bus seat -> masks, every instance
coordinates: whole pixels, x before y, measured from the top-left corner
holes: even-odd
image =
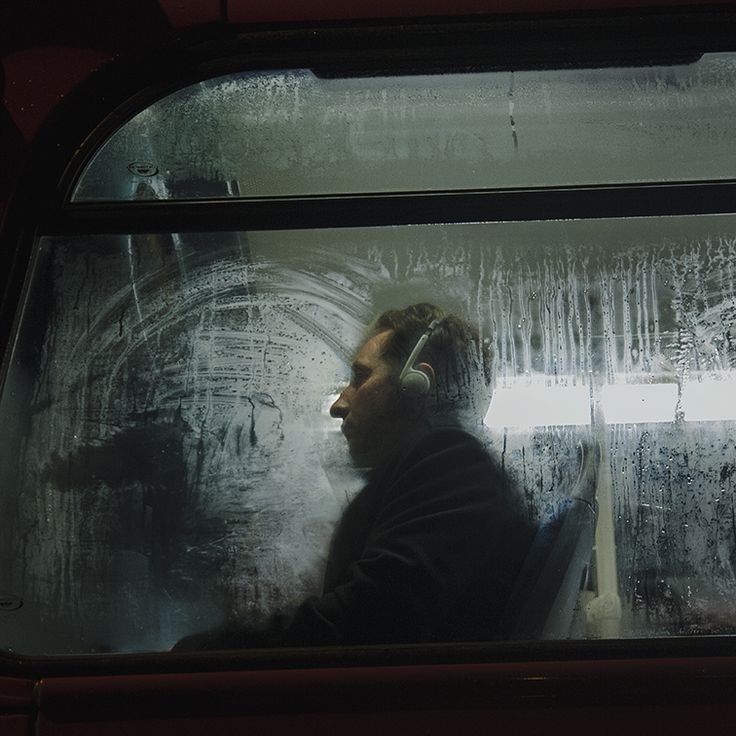
[[[561,639],[569,637],[574,613],[592,554],[596,522],[596,489],[600,452],[598,444],[580,444],[579,451],[580,468],[575,484],[557,512],[548,520],[542,523],[520,572],[501,621],[498,638],[511,639]]]

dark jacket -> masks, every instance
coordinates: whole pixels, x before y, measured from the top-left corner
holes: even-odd
[[[384,469],[375,473],[369,482],[346,509],[331,546],[322,596],[303,603],[287,632],[292,642],[329,643],[368,643],[493,640],[500,617],[536,531],[523,510],[520,495],[476,438],[456,428],[435,429],[408,443]]]
[[[373,472],[368,484],[346,508],[331,545],[322,596],[306,600],[292,617],[275,619],[267,630],[256,631],[235,627],[186,638],[176,648],[232,648],[246,646],[310,645],[489,640],[495,638],[498,622],[535,533],[535,526],[528,521],[518,492],[477,439],[457,428],[432,429],[406,444],[382,470]]]

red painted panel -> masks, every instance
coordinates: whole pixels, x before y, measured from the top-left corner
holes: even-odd
[[[50,46],[39,47],[16,52],[6,56],[2,60],[6,79],[4,104],[26,141],[31,141],[48,115],[61,99],[92,73],[112,58],[112,54],[98,50]]]
[[[730,734],[736,715],[736,705],[671,705],[623,707],[612,705],[600,707],[540,707],[532,703],[523,708],[482,708],[459,710],[443,709],[441,701],[424,710],[406,711],[395,710],[348,713],[310,712],[284,715],[276,713],[265,716],[219,717],[215,715],[205,718],[154,718],[136,721],[102,721],[79,723],[60,723],[41,717],[38,724],[37,736],[129,736],[132,732],[139,736],[231,736],[235,733],[263,736],[327,736],[331,734],[349,734],[353,736],[374,736],[378,734],[401,734],[405,736],[425,736],[453,734],[513,734],[517,736],[562,733],[572,734],[593,733],[597,736],[622,736],[626,734],[698,733],[706,723],[711,734]]]
[[[221,7],[220,0],[200,0],[196,2],[181,0],[159,0],[159,4],[170,24],[175,29],[216,22],[221,19]]]
[[[18,678],[6,677],[0,677],[0,713],[15,710],[21,710],[30,707],[35,683],[31,680]]]
[[[246,0],[228,0],[228,19],[235,23],[264,22],[288,22],[409,17],[451,16],[481,14],[554,12],[559,11],[607,9],[658,6],[686,6],[714,4],[705,0],[587,0],[583,2],[579,0],[455,0],[451,2],[444,0],[353,0],[349,3],[344,0],[311,0],[307,3],[290,0],[275,0],[269,3]],[[734,0],[725,0],[732,4]]]
[[[7,677],[0,677],[0,735],[5,736],[28,736],[32,733],[30,713],[31,712],[33,692],[35,684],[32,680]]]
[[[732,697],[736,663],[731,657],[665,660],[503,663],[490,665],[446,665],[99,677],[49,678],[39,685],[39,736],[106,736],[131,733],[167,735],[252,733],[261,735],[347,733],[354,735],[382,733],[424,734],[465,733],[547,733],[559,726],[571,734],[594,728],[597,734],[684,732],[697,732],[705,722],[716,733],[736,722],[736,704]]]
[[[0,733],[3,736],[31,736],[32,733],[30,717],[26,715],[0,715]]]
[[[354,712],[447,709],[460,710],[521,701],[565,705],[593,702],[638,705],[642,699],[668,704],[709,701],[731,703],[736,676],[736,658],[717,657],[646,660],[577,661],[318,669],[51,678],[41,681],[37,694],[40,711],[48,720],[57,722],[158,717],[192,717],[258,715],[310,712]]]

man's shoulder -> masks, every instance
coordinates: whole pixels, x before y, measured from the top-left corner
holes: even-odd
[[[429,429],[407,440],[392,462],[375,478],[379,486],[397,485],[401,487],[411,486],[418,483],[435,485],[443,481],[448,482],[487,486],[506,486],[509,480],[480,438],[463,429],[451,425]]]
[[[458,456],[465,456],[472,457],[477,461],[493,463],[490,451],[478,437],[459,427],[451,426],[442,426],[429,429],[418,435],[405,445],[401,458],[406,462],[415,462],[434,457],[447,460],[451,457]]]

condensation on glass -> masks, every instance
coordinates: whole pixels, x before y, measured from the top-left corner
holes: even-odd
[[[31,653],[166,650],[180,637],[233,616],[253,623],[318,591],[333,525],[362,479],[350,467],[343,438],[325,408],[347,376],[349,361],[369,319],[384,309],[428,299],[477,322],[493,353],[494,398],[484,418],[486,443],[523,488],[530,513],[541,517],[568,491],[578,440],[599,440],[605,452],[597,498],[610,506],[615,544],[595,553],[613,558],[618,576],[591,589],[575,635],[582,637],[731,633],[736,627],[736,390],[736,216],[212,234],[59,237],[42,239],[19,336],[1,401],[0,591],[23,600],[23,608],[1,612],[0,647]],[[610,599],[595,604],[606,584]]]
[[[160,100],[124,124],[93,157],[73,191],[74,202],[373,192],[422,191],[456,188],[493,188],[731,178],[736,110],[736,55],[713,53],[688,66],[490,73],[389,78],[323,79],[306,70],[234,74],[192,85]]]

